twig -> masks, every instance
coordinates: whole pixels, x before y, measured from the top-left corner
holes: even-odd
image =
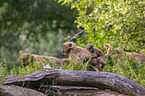
[[[69,39],[71,40],[86,30],[81,30],[80,28],[81,31],[80,32],[76,34],[72,37]]]

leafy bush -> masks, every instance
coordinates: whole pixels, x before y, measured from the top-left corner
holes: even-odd
[[[133,51],[145,54],[145,31],[144,33],[145,20],[144,22],[145,16],[144,18],[145,10],[144,12],[145,1],[143,0],[119,0],[121,1],[115,0],[80,0],[59,0],[59,2],[63,2],[63,4],[70,4],[71,8],[75,8],[79,11],[77,19],[75,22],[75,24],[76,22],[78,27],[82,27],[86,30],[85,33],[86,34],[84,39],[79,39],[78,37],[78,44],[84,46],[88,43],[92,43],[97,47],[103,50],[105,49],[103,47],[104,43],[109,43],[113,47],[119,46],[120,47],[128,51]]]

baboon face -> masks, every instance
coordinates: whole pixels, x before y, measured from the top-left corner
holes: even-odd
[[[93,45],[91,44],[87,44],[86,47],[92,54],[94,51]]]
[[[113,52],[110,54],[114,57],[117,57],[119,55],[123,55],[123,53],[121,49],[119,48],[114,48]]]
[[[62,53],[62,54],[66,55],[67,53],[71,53],[69,52],[74,48],[75,44],[72,42],[65,42],[64,44],[63,42],[63,47],[61,51]]]

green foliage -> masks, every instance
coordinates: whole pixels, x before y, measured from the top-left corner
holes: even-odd
[[[67,3],[71,5],[71,8],[75,8],[79,11],[77,19],[75,22],[79,25],[76,26],[80,27],[84,27],[86,35],[84,36],[88,37],[84,40],[81,39],[78,43],[79,44],[83,46],[88,43],[92,43],[103,50],[103,44],[106,43],[110,43],[112,47],[120,46],[122,48],[129,51],[143,52],[145,55],[144,47],[145,49],[145,44],[144,46],[145,40],[145,34],[144,29],[145,23],[144,18],[145,10],[144,12],[145,1],[143,0],[138,0],[140,1],[134,0],[120,0],[122,1],[114,0],[88,0],[59,0],[59,2],[62,1],[63,3]]]

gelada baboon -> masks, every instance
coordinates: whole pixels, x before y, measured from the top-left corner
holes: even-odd
[[[92,44],[88,44],[87,46],[86,44],[86,50],[87,48],[90,52],[91,50],[91,52],[93,55],[93,56],[89,63],[93,66],[92,68],[90,65],[89,70],[94,70],[94,68],[93,67],[100,69],[99,70],[99,71],[103,71],[104,68],[106,64],[105,61],[107,60],[111,50],[111,46],[109,44],[105,44],[103,45],[107,47],[106,50],[107,48],[107,53],[105,54],[99,49],[98,48],[94,48]],[[96,57],[96,53],[97,55],[99,57]]]
[[[42,63],[47,61],[43,58],[45,58],[55,62],[57,65],[57,67],[60,67],[62,63],[63,64],[67,62],[69,62],[70,59],[68,58],[59,59],[55,57],[43,56],[37,55],[35,54],[23,53],[20,58],[21,58],[22,62],[22,63],[24,66],[28,66],[29,68],[29,61],[31,61],[33,63],[34,60],[39,60],[37,61],[41,64],[40,65],[44,66],[44,63]],[[30,57],[31,57],[31,58],[30,59]]]
[[[72,57],[76,56],[74,63],[77,63],[83,60],[85,63],[88,59],[89,61],[89,59],[92,55],[92,53],[88,50],[84,48],[82,48],[78,46],[77,46],[72,42],[65,42],[64,44],[63,42],[63,47],[61,51],[62,53],[62,54],[66,55],[68,53],[69,54],[69,58],[72,59]]]
[[[135,59],[138,59],[141,63],[145,63],[145,55],[137,53],[128,52],[124,52],[122,49],[117,47],[118,48],[114,48],[113,53],[112,51],[111,56],[116,58],[117,57],[119,56],[120,61],[125,55],[126,53],[127,57],[128,55],[131,60],[131,58]]]

